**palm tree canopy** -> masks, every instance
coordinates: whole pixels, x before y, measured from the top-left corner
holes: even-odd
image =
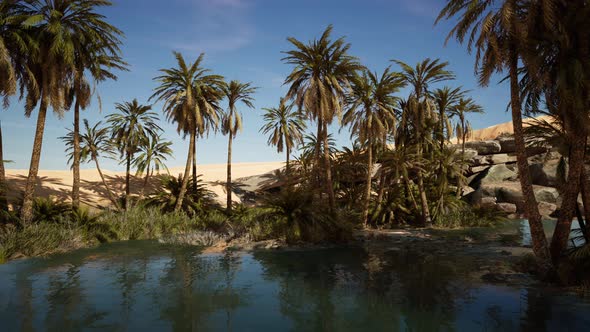
[[[426,97],[429,93],[431,84],[454,79],[455,77],[453,73],[447,69],[449,62],[441,62],[440,59],[433,59],[427,58],[418,63],[413,67],[399,60],[391,60],[400,66],[402,70],[401,75],[408,84],[412,86],[414,90],[413,93],[415,96]]]
[[[153,137],[149,136],[144,140],[142,141],[139,147],[139,155],[134,159],[133,164],[137,170],[137,174],[140,175],[144,172],[158,172],[162,169],[169,171],[165,163],[168,157],[172,156],[173,152],[171,148],[173,142],[167,141],[163,141],[161,136],[157,136]]]
[[[281,98],[279,106],[274,108],[262,108],[266,112],[263,116],[265,124],[260,130],[263,134],[270,134],[267,144],[275,146],[280,154],[285,148],[291,151],[295,145],[300,144],[303,139],[303,132],[305,131],[306,127],[303,114],[301,112],[294,110],[294,104],[286,104],[284,98]]]
[[[253,102],[254,100],[253,95],[258,88],[252,86],[252,82],[242,83],[236,80],[233,80],[229,83],[223,85],[222,89],[224,94],[228,101],[228,110],[222,120],[222,133],[226,135],[232,135],[232,138],[236,136],[237,132],[242,130],[242,118],[241,113],[237,112],[236,107],[239,102],[250,108],[254,108]]]
[[[224,85],[223,76],[210,74],[210,70],[201,66],[205,55],[202,54],[191,64],[187,64],[181,53],[173,52],[177,62],[177,68],[160,69],[161,75],[154,78],[159,84],[150,98],[156,101],[164,101],[163,109],[168,120],[177,124],[177,131],[186,135],[194,132],[201,136],[212,130],[216,130],[220,120],[221,109],[219,102],[223,96],[222,88]]]
[[[83,163],[89,162],[102,156],[112,157],[113,152],[110,135],[109,128],[103,127],[101,121],[97,122],[94,126],[90,126],[89,121],[85,119],[83,120],[84,126],[84,130],[80,136],[80,161]],[[73,157],[74,150],[73,146],[74,142],[74,132],[69,129],[66,136],[59,138],[64,141],[66,145],[66,151],[68,158],[68,163],[71,164]]]
[[[396,120],[395,109],[399,99],[395,94],[405,85],[401,76],[397,73],[391,72],[388,66],[381,76],[366,70],[361,74],[352,79],[351,93],[347,97],[347,103],[348,109],[343,117],[343,125],[351,125],[351,135],[356,135],[361,143],[366,142],[369,132],[374,139],[380,139],[384,133],[393,133]]]
[[[128,156],[133,155],[138,149],[142,141],[149,137],[147,136],[156,137],[162,129],[157,125],[158,117],[156,113],[151,111],[152,105],[140,105],[136,98],[132,102],[118,103],[115,106],[119,113],[111,114],[107,116],[107,121],[111,128],[111,134],[113,142],[116,146],[122,156],[126,154]]]
[[[285,80],[284,84],[290,84],[286,99],[294,99],[298,107],[307,111],[311,118],[315,119],[319,118],[328,123],[332,121],[335,116],[340,116],[342,112],[342,99],[350,85],[350,81],[358,71],[364,69],[357,58],[349,55],[350,44],[346,43],[342,37],[334,41],[330,39],[333,28],[331,24],[323,33],[321,37],[306,44],[292,37],[287,39],[296,49],[285,52],[286,56],[283,61],[295,67]]]

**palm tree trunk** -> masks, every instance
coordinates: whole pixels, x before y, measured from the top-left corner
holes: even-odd
[[[523,129],[521,109],[520,91],[518,81],[518,57],[515,45],[510,48],[509,61],[510,88],[511,98],[511,105],[513,129],[517,159],[518,176],[523,194],[525,213],[529,223],[533,250],[536,256],[542,259],[548,259],[549,255],[546,236],[545,235],[537,201],[535,197],[529,170]]]
[[[21,212],[21,219],[24,224],[29,224],[33,218],[33,201],[35,193],[36,184],[39,167],[46,118],[48,105],[46,95],[46,90],[44,87],[42,90],[41,102],[39,110],[33,147],[29,171],[28,177],[26,183]]]
[[[189,148],[186,165],[184,174],[178,198],[177,199],[174,211],[177,212],[181,209],[182,205],[186,192],[190,175],[191,163],[193,159],[193,153],[195,142],[195,134],[191,133],[190,137]]]
[[[380,173],[379,186],[378,194],[377,198],[376,207],[380,207],[381,204],[384,196],[385,190],[385,172],[383,172],[383,163],[381,163]],[[383,152],[384,154],[387,150],[387,132],[385,132],[382,139],[383,139]]]
[[[325,174],[326,190],[328,195],[330,211],[333,212],[335,211],[335,197],[332,180],[331,164],[330,151],[328,141],[327,124],[324,123],[323,137],[324,151],[324,160]]]
[[[5,171],[3,152],[3,146],[2,137],[1,122],[0,125],[0,210],[4,210],[8,208],[8,204],[6,195],[7,193],[7,185]]]
[[[288,144],[286,144],[286,172],[287,178],[290,174],[290,148]]]
[[[232,152],[232,148],[233,136],[231,132],[229,134],[228,145],[227,168],[226,195],[227,193],[226,208],[227,212],[231,214],[232,204],[232,185],[231,180]]]
[[[197,156],[196,133],[195,135],[195,143],[193,147],[192,167],[193,179],[192,178],[193,193],[197,193],[198,182],[197,167]]]
[[[368,226],[368,216],[370,201],[371,192],[372,172],[372,163],[373,163],[371,134],[369,131],[368,136],[367,157],[367,171],[366,184],[364,201],[363,212],[363,220],[365,228]],[[369,130],[370,132],[370,127]]]
[[[130,207],[130,181],[131,161],[131,155],[128,151],[127,153],[126,168],[125,189],[125,205],[124,207],[127,211]]]
[[[581,187],[582,199],[584,210],[584,214],[585,220],[583,232],[587,242],[588,243],[590,239],[590,209],[590,184],[589,179],[586,173],[585,166],[582,170],[581,181]]]
[[[322,162],[321,152],[323,125],[322,119],[318,117],[317,121],[318,123],[317,133],[316,140],[315,159],[315,163],[314,167],[315,169],[316,187],[319,193],[319,197],[322,198],[322,191],[321,170],[320,166]]]
[[[572,141],[569,163],[569,167],[567,181],[564,187],[562,202],[558,219],[553,235],[551,243],[551,258],[556,266],[566,249],[570,234],[572,221],[577,203],[578,194],[580,191],[580,180],[584,163],[584,150],[586,139],[585,134],[571,131],[572,125],[566,126],[566,131],[572,134]]]
[[[149,167],[148,167],[142,188],[141,192],[139,196],[138,201],[140,201],[144,198],[146,189],[148,184],[150,173]]]
[[[73,174],[72,197],[72,205],[75,209],[79,208],[80,204],[80,104],[77,96],[74,107],[74,126],[73,149]]]
[[[465,146],[466,136],[465,127],[463,123],[462,124],[462,132],[461,157],[461,166],[462,170],[465,165]],[[456,195],[457,199],[461,197],[462,187],[464,184],[460,181],[459,181],[457,190]],[[462,175],[465,173],[461,174]]]
[[[93,158],[94,161],[98,172],[104,185],[110,200],[119,211],[120,208],[118,202],[115,197],[109,186],[99,165],[98,159],[97,158]]]

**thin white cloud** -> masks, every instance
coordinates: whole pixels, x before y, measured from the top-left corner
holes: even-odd
[[[189,18],[184,20],[186,28],[181,31],[175,30],[173,36],[164,42],[171,48],[182,51],[201,52],[220,52],[236,50],[248,45],[253,39],[255,34],[254,24],[250,20],[250,8],[252,4],[250,0],[184,0],[180,2],[186,6],[186,12],[181,15]]]
[[[399,0],[400,5],[407,11],[412,14],[419,16],[428,17],[436,17],[444,4],[444,1],[438,0]]]

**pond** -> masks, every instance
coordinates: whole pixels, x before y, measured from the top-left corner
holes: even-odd
[[[0,324],[2,331],[192,331],[514,331],[590,331],[590,300],[561,290],[535,286],[503,286],[486,284],[468,276],[474,265],[470,258],[438,257],[410,251],[368,252],[361,248],[350,248],[291,251],[262,251],[251,253],[203,254],[195,247],[162,245],[152,240],[109,244],[43,259],[38,258],[11,262],[0,266]]]

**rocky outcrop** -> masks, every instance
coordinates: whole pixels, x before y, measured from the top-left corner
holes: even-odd
[[[494,140],[478,141],[466,143],[466,147],[478,152],[477,154],[468,159],[467,182],[472,191],[468,190],[462,190],[465,199],[474,205],[491,207],[510,215],[517,216],[524,212],[524,202],[517,171],[514,139],[508,135],[503,135]],[[558,191],[555,187],[558,185],[557,178],[559,159],[560,155],[549,151],[544,147],[528,147],[527,151],[535,196],[539,204],[539,210],[544,218],[549,218],[555,215],[561,203]]]

